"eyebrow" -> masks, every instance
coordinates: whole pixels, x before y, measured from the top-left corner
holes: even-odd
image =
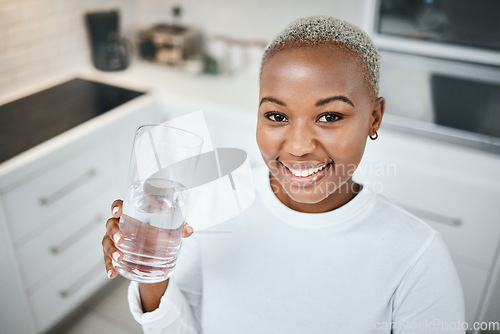
[[[348,97],[340,95],[329,97],[328,98],[320,100],[314,105],[319,106],[317,107],[322,106],[334,101],[338,101],[336,100],[342,101],[354,107],[354,104]],[[261,99],[259,106],[263,103],[267,101],[268,102],[274,103],[282,106],[286,106],[286,104],[282,101],[272,97],[265,97]]]
[[[335,96],[331,97],[318,101],[316,104],[316,106],[322,106],[331,102],[339,100],[344,102],[354,107],[354,105],[353,103],[348,97],[340,95]]]
[[[275,98],[271,97],[264,97],[260,102],[259,106],[263,104],[262,103],[267,101],[270,102],[283,106],[285,106],[287,105],[283,102]]]

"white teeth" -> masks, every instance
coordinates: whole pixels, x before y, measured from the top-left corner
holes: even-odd
[[[302,170],[295,170],[289,167],[288,168],[295,176],[302,177],[306,177],[318,172],[326,167],[326,165],[322,165],[324,166],[319,167]]]

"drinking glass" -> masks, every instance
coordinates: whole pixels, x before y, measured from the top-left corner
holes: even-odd
[[[118,247],[123,254],[122,262],[112,262],[118,273],[128,279],[144,283],[153,283],[166,280],[172,275],[182,240],[183,224],[186,216],[189,199],[189,194],[188,190],[196,168],[203,140],[198,136],[190,132],[172,127],[161,125],[146,125],[138,128],[135,135],[128,175],[127,186],[123,202],[122,215],[120,219],[119,226],[124,236],[124,241]]]

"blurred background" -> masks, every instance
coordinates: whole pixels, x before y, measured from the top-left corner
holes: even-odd
[[[126,297],[127,280],[107,280],[100,245],[112,200],[122,197],[134,131],[137,125],[160,122],[202,108],[215,147],[240,147],[247,152],[254,167],[262,164],[255,138],[259,64],[264,47],[285,25],[299,17],[318,14],[337,16],[363,28],[372,36],[382,55],[381,95],[388,101],[379,139],[369,142],[355,177],[421,218],[442,234],[455,263],[465,292],[467,323],[484,322],[469,333],[499,333],[499,328],[488,327],[487,322],[500,322],[500,40],[500,0],[289,0],[230,1],[226,0],[99,0],[0,0],[0,226],[1,280],[0,333],[141,333],[141,329],[129,315]]]

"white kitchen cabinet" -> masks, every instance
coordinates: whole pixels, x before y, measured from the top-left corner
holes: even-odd
[[[116,191],[109,191],[102,194],[93,194],[76,200],[77,206],[63,211],[53,220],[54,224],[48,225],[34,237],[17,248],[18,259],[24,282],[28,295],[42,286],[52,277],[53,273],[63,269],[65,265],[72,262],[88,251],[90,245],[99,245],[105,232],[105,227],[104,223],[110,215],[110,204],[117,196]],[[112,189],[116,189],[116,185],[110,182],[103,184]],[[101,255],[97,258],[101,261]]]
[[[2,297],[1,333],[38,333],[47,331],[108,281],[103,263],[101,243],[112,200],[122,196],[134,133],[137,126],[161,121],[154,98],[144,95],[76,127],[0,165],[0,226],[2,262],[0,293]]]
[[[51,279],[48,279],[43,286],[33,292],[29,297],[29,301],[33,311],[35,322],[39,331],[43,331],[49,328],[57,322],[63,316],[80,304],[107,281],[106,273],[103,267],[102,252],[98,244],[93,243],[91,247],[89,246],[86,252],[80,253],[76,260],[66,263],[58,269]]]
[[[87,196],[91,196],[99,186],[112,181],[109,177],[114,177],[114,171],[116,167],[111,164],[113,153],[113,142],[109,140],[100,142],[96,141],[90,144],[87,149],[80,148],[69,155],[62,156],[52,164],[40,169],[33,178],[21,184],[3,188],[5,208],[11,234],[16,244],[23,243],[34,235],[38,235],[40,231],[46,228],[46,221],[60,212]]]
[[[12,242],[8,233],[7,226],[2,204],[0,202],[0,284],[0,291],[2,298],[0,305],[0,333],[22,334],[27,333],[35,333],[35,325],[30,313],[30,307],[22,284],[20,271],[16,260],[16,256]]]
[[[491,275],[492,280],[488,291],[486,291],[485,299],[484,316],[484,321],[489,322],[495,322],[500,323],[500,255],[497,259],[496,267],[494,269],[493,275]]]
[[[498,261],[500,236],[500,156],[412,135],[407,135],[396,130],[381,128],[379,139],[373,142],[369,140],[364,157],[355,175],[357,179],[368,184],[376,191],[381,193],[422,219],[441,234],[454,260],[463,286],[466,305],[466,321],[470,324],[475,321],[483,321],[491,305],[486,297],[488,291],[492,293],[492,282],[499,279],[494,277],[494,264]]]

